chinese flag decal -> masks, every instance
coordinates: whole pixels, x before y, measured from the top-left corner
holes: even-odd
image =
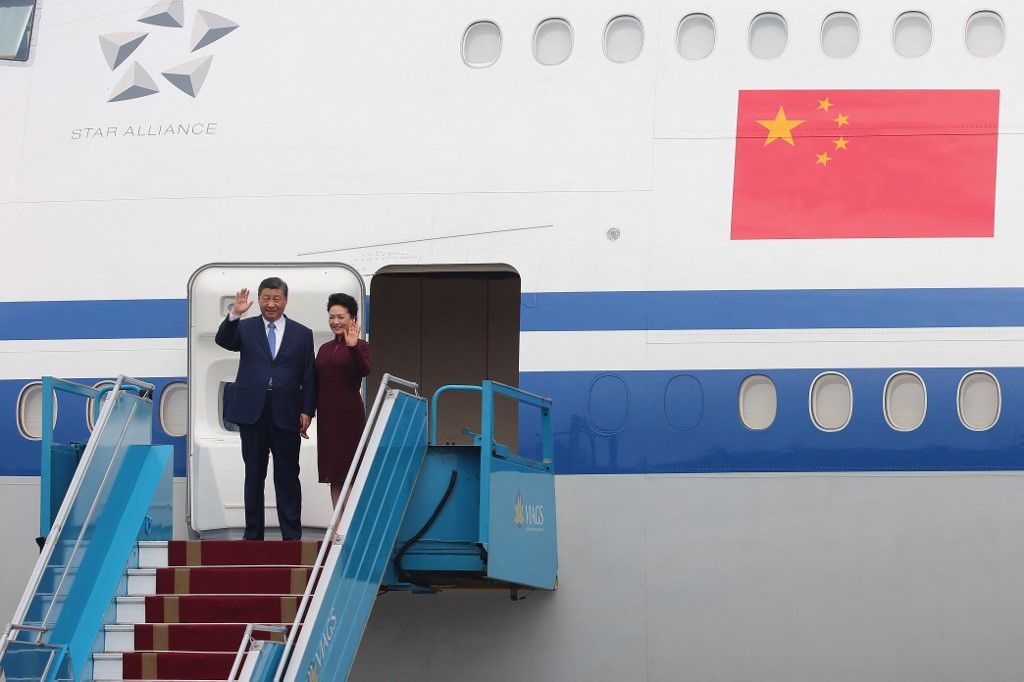
[[[927,237],[993,237],[994,217],[999,98],[998,90],[859,90],[801,91],[739,91],[731,233],[732,239]]]

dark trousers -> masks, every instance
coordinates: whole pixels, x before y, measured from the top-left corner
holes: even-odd
[[[262,414],[255,424],[239,426],[245,471],[244,496],[246,525],[244,539],[262,540],[264,536],[264,490],[270,451],[274,454],[274,479],[278,517],[283,540],[301,540],[301,489],[299,479],[299,462],[300,436],[297,430],[281,429],[274,424],[272,409],[273,391],[268,391]]]

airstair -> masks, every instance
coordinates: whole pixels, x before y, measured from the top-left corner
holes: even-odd
[[[466,586],[509,590],[514,599],[522,590],[555,589],[557,566],[551,401],[490,380],[478,386],[445,386],[434,394],[430,409],[415,384],[384,375],[338,505],[321,542],[171,541],[122,532],[125,550],[107,563],[120,563],[117,579],[91,597],[103,613],[76,627],[83,645],[66,644],[42,606],[23,609],[1,643],[0,666],[7,681],[24,680],[333,680],[347,680],[374,602],[386,591],[404,590],[427,594]],[[442,396],[457,390],[480,394],[482,421],[471,446],[436,443],[436,420]],[[495,401],[503,398],[536,408],[540,415],[536,456],[522,457],[494,440]],[[41,582],[23,602],[61,603]],[[121,525],[146,530],[147,507],[139,501],[133,517]],[[117,388],[104,413],[118,403],[146,398]],[[110,426],[101,419],[84,455]],[[61,526],[55,523],[45,547],[58,544]],[[73,484],[64,506],[82,493]]]

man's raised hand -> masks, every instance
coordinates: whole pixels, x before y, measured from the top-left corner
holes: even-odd
[[[241,316],[251,307],[252,303],[249,299],[249,291],[247,288],[243,288],[236,293],[234,306],[232,311],[234,315]]]

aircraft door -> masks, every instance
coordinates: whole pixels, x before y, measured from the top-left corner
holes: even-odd
[[[290,288],[285,315],[313,330],[314,352],[332,336],[327,324],[326,300],[330,293],[347,292],[362,304],[366,290],[361,276],[351,267],[338,263],[246,263],[242,264],[220,263],[203,266],[192,275],[188,289],[189,332],[188,343],[188,379],[189,401],[188,456],[189,527],[203,537],[240,538],[244,528],[243,465],[238,427],[224,420],[225,391],[230,397],[239,362],[238,354],[221,348],[214,343],[217,329],[233,305],[235,292],[248,287],[253,304],[243,318],[258,316],[257,287],[263,279],[273,276],[282,278]],[[331,509],[328,486],[318,482],[315,418],[307,440],[302,440],[300,454],[300,480],[302,488],[302,523],[305,528],[325,528],[330,519]],[[265,493],[267,539],[278,536],[272,460],[268,468]]]

